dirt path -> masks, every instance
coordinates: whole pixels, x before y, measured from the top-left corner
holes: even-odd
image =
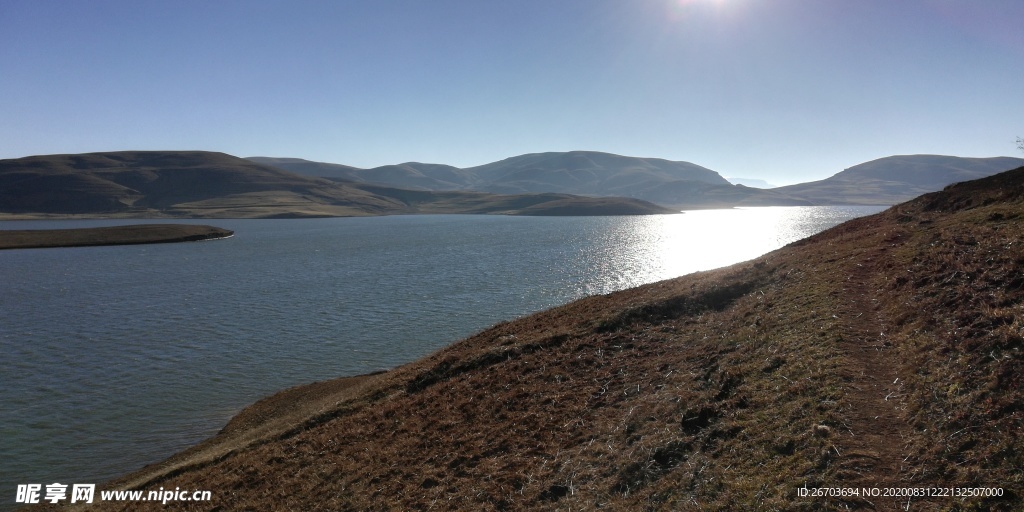
[[[852,260],[847,282],[843,283],[842,304],[839,315],[843,338],[841,346],[848,360],[844,375],[848,380],[846,399],[850,409],[844,411],[847,423],[837,437],[839,480],[834,485],[854,487],[903,487],[906,474],[904,462],[909,430],[903,414],[903,380],[886,336],[884,323],[878,316],[879,300],[884,292],[877,283],[881,261],[885,256],[884,249],[864,251]],[[887,498],[870,498],[866,501],[855,501],[850,505],[879,510],[902,510],[906,503],[896,503]]]

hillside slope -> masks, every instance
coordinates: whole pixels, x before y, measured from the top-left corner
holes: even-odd
[[[692,163],[651,158],[627,157],[613,154],[589,151],[572,151],[521,155],[481,166],[465,169],[474,176],[470,188],[495,193],[527,193],[550,192],[595,196],[618,196],[635,198],[682,209],[775,205],[810,205],[808,201],[771,191],[733,185],[715,172]]]
[[[177,504],[184,510],[556,510],[604,508],[610,510],[836,510],[840,509],[911,510],[1020,510],[1024,503],[1024,314],[1024,168],[956,186],[842,225],[749,262],[583,300],[495,326],[421,360],[384,373],[295,388],[258,402],[231,421],[220,435],[184,453],[111,484],[116,488],[213,489],[213,502]],[[1000,497],[801,497],[799,488],[915,487],[1000,488]],[[139,504],[110,503],[105,508],[139,509]]]
[[[353,187],[387,198],[401,202],[411,212],[425,214],[449,213],[462,214],[489,214],[551,216],[628,215],[673,214],[678,211],[637,199],[617,197],[585,197],[566,194],[545,193],[509,195],[462,191],[430,191],[399,189],[368,184],[354,183]]]
[[[469,182],[469,173],[449,165],[412,162],[364,169],[338,164],[311,161],[295,158],[249,157],[247,159],[261,164],[273,166],[303,175],[331,178],[338,181],[349,181],[412,190],[449,191],[465,189]]]
[[[481,193],[450,196],[443,193],[421,192],[415,204],[404,200],[409,191],[305,176],[274,167],[220,153],[193,151],[127,151],[123,152],[38,156],[0,161],[0,216],[19,218],[86,216],[146,218],[158,217],[235,218],[352,216],[425,213],[495,213],[529,215],[604,215],[674,213],[668,209],[633,199],[594,199],[572,196],[503,196]],[[299,165],[316,164],[296,159],[276,159]],[[563,208],[567,200],[577,207]],[[320,166],[306,172],[319,172]]]
[[[362,169],[346,165],[311,161],[299,158],[260,157],[246,157],[246,159],[259,164],[266,165],[288,170],[301,175],[309,176],[333,178],[350,181],[358,181],[353,174],[364,170]]]
[[[367,169],[287,158],[251,157],[252,161],[275,166],[297,173],[345,181],[423,191],[472,191],[511,195],[558,193],[595,197],[625,197],[647,201],[678,209],[723,208],[736,206],[809,205],[809,201],[771,191],[733,185],[713,171],[691,163],[652,158],[631,157],[592,151],[570,151],[526,154],[479,166],[462,169],[446,165],[413,162]]]
[[[0,161],[0,212],[13,213],[112,215],[142,217],[239,217],[369,215],[401,212],[402,207],[397,203],[339,183],[299,175],[221,153],[194,151],[126,151],[122,152],[37,156]]]
[[[938,155],[899,155],[874,160],[851,167],[824,180],[781,187],[772,190],[778,192],[807,199],[817,204],[847,204],[886,205],[899,203],[929,192],[940,190],[948,184],[983,178],[1024,165],[1024,159],[1007,157],[983,158],[968,158]]]
[[[437,164],[410,163],[366,169],[294,159],[255,157],[251,160],[302,174],[355,182],[418,190],[453,191],[483,191],[502,194],[564,193],[588,196],[618,196],[635,198],[679,209],[720,208],[739,206],[784,206],[853,204],[866,205],[892,205],[938,189],[952,183],[981,178],[1024,165],[1024,159],[1007,157],[985,158],[966,158],[937,155],[907,155],[886,157],[854,166],[824,180],[768,189],[733,185],[713,171],[688,162],[632,157],[589,151],[573,151],[526,154],[475,167],[463,169]]]
[[[547,192],[566,192],[609,195],[629,195],[621,193],[652,182],[692,181],[720,185],[730,185],[728,181],[712,170],[687,162],[679,162],[660,159],[631,157],[592,151],[571,151],[524,154],[488,164],[466,169],[474,175],[475,187],[480,190],[502,193]]]

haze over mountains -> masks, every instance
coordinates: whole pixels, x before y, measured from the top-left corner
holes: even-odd
[[[555,192],[589,196],[620,196],[636,198],[679,209],[741,206],[824,205],[851,204],[882,205],[904,201],[926,192],[935,191],[951,183],[989,176],[1024,164],[1024,159],[1008,157],[973,158],[933,155],[910,155],[886,157],[849,168],[825,180],[771,189],[762,189],[732,184],[716,172],[692,163],[651,158],[637,158],[590,151],[573,151],[526,154],[479,166],[462,169],[447,165],[410,162],[367,169],[288,158],[250,157],[252,161],[300,173],[342,181],[369,183],[415,190],[470,190],[501,193]]]
[[[727,180],[734,185],[743,185],[748,187],[770,189],[778,186],[761,179],[728,177]]]
[[[353,215],[372,213],[382,214],[398,210],[399,203],[357,189],[348,185],[302,176],[277,168],[264,166],[225,154],[193,151],[128,151],[126,152],[39,156],[0,161],[0,211],[13,213],[90,214],[117,214],[216,217],[227,211],[243,216],[259,211],[271,211],[278,207],[294,210],[296,214]]]
[[[692,163],[652,158],[629,157],[593,151],[570,151],[526,154],[479,166],[462,169],[445,165],[411,162],[368,169],[358,169],[348,166],[263,157],[250,157],[252,161],[293,171],[338,180],[370,183],[419,190],[470,190],[502,194],[544,193],[549,192],[588,196],[616,196],[636,198],[679,209],[774,205],[809,205],[809,201],[764,190],[734,186],[716,172]]]
[[[27,218],[42,216],[194,217],[213,218],[343,216],[430,213],[488,213],[546,215],[607,215],[667,213],[684,209],[755,206],[861,204],[868,205],[892,204],[955,182],[981,178],[1024,164],[1024,158],[975,158],[929,155],[893,156],[854,166],[825,180],[771,189],[733,185],[715,171],[687,162],[631,157],[591,151],[552,152],[521,155],[479,166],[462,169],[447,165],[411,162],[368,169],[292,158],[255,157],[244,159],[221,153],[194,151],[125,151],[71,155],[50,155],[0,160],[0,216]]]
[[[773,190],[781,193],[798,196],[820,204],[845,204],[884,205],[899,203],[922,194],[939,190],[951,183],[974,180],[989,176],[1024,165],[1024,159],[1008,157],[980,158],[970,158],[936,155],[900,155],[875,160],[854,166],[824,180],[780,187]]]
[[[407,191],[306,176],[221,153],[194,151],[127,151],[123,152],[38,156],[0,161],[0,213],[18,217],[82,215],[86,216],[240,218],[344,216],[426,213],[484,213],[550,215],[639,214],[670,213],[668,209],[632,198],[591,198],[560,194],[536,194],[528,196],[503,196],[478,192],[456,192],[445,194],[424,192],[410,198]]]

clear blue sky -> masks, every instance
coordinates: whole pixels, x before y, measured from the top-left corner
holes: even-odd
[[[0,0],[0,158],[129,149],[203,149],[243,156],[289,156],[366,167],[411,161],[473,166],[524,153],[581,149],[694,162],[727,176],[757,178],[780,184],[820,179],[864,161],[895,154],[931,153],[964,156],[1020,156],[1013,141],[1024,133],[1024,0],[363,0],[357,1],[231,0]]]

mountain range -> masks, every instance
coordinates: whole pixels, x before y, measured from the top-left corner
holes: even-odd
[[[1010,157],[970,158],[936,155],[903,155],[878,159],[851,167],[824,180],[781,187],[772,189],[777,192],[804,198],[817,204],[840,204],[889,205],[905,201],[922,194],[939,190],[949,184],[982,178],[1024,165],[1024,159]]]
[[[308,175],[346,182],[369,183],[405,189],[438,191],[469,190],[499,193],[525,193],[554,192],[588,196],[619,196],[636,198],[679,209],[749,206],[823,205],[857,204],[870,205],[894,204],[943,187],[951,183],[980,178],[1023,165],[1024,159],[1008,157],[973,158],[933,155],[906,155],[886,157],[852,167],[824,180],[770,189],[734,185],[714,171],[688,162],[630,157],[591,151],[526,154],[483,165],[461,169],[447,165],[410,162],[367,169],[291,158],[249,157],[252,161]]]
[[[342,181],[377,184],[406,189],[439,191],[468,190],[502,194],[561,193],[585,196],[615,196],[635,198],[678,209],[776,205],[810,205],[810,201],[765,190],[735,186],[714,171],[691,163],[652,158],[629,157],[593,151],[570,151],[526,154],[479,166],[462,169],[446,165],[410,162],[367,169],[288,158],[250,157],[252,161],[300,173]]]
[[[123,152],[37,156],[0,161],[0,212],[9,217],[28,218],[42,216],[169,217],[234,218],[345,216],[423,213],[490,213],[532,215],[583,215],[672,213],[669,209],[633,198],[597,198],[560,194],[503,195],[465,191],[445,193],[419,192],[306,176],[221,153],[193,151],[127,151]]]
[[[430,213],[477,213],[532,215],[607,215],[667,213],[684,209],[787,205],[892,204],[925,192],[937,190],[950,183],[983,177],[1024,164],[1024,158],[971,158],[931,155],[893,156],[854,166],[824,180],[770,189],[734,185],[714,171],[688,162],[631,157],[591,151],[532,153],[470,168],[412,162],[366,169],[294,158],[253,157],[244,159],[222,153],[195,151],[125,151],[117,152],[36,156],[0,161],[0,215],[9,218],[34,218],[42,216],[189,217],[217,218],[343,216]]]

